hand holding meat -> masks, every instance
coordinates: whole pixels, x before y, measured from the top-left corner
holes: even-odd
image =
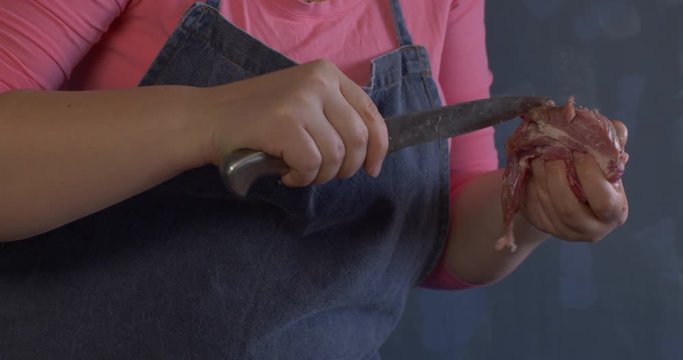
[[[551,102],[524,115],[522,123],[508,141],[505,147],[508,159],[504,178],[502,200],[504,221],[507,231],[498,243],[497,248],[508,248],[514,252],[515,246],[512,234],[513,215],[518,212],[529,222],[538,229],[559,238],[570,241],[596,242],[625,222],[628,214],[628,204],[621,179],[628,156],[624,149],[628,132],[622,122],[610,120],[597,111],[575,106],[572,97],[564,107],[557,107]]]

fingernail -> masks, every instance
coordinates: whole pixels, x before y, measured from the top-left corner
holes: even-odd
[[[381,169],[382,168],[381,164],[379,165],[376,166],[376,167],[372,169],[371,176],[374,176],[372,177],[376,178],[380,175]]]

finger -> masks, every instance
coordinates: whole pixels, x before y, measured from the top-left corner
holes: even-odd
[[[547,177],[546,182],[553,207],[560,220],[566,227],[579,235],[579,240],[590,241],[598,240],[606,232],[604,226],[594,215],[589,207],[585,204],[580,202],[576,197],[570,186],[567,176],[566,166],[564,161],[546,161],[545,168]]]
[[[624,186],[622,180],[618,180],[618,190],[623,196],[624,201],[623,206],[622,216],[618,225],[620,226],[622,225],[627,221],[629,213],[629,205],[627,195],[626,197]]]
[[[614,127],[620,142],[623,146],[625,146],[627,142],[628,138],[628,130],[624,123],[618,120],[612,120],[612,123]]]
[[[601,169],[592,156],[584,153],[574,152],[574,161],[577,175],[585,194],[592,213],[605,224],[618,224],[623,223],[627,214],[627,207],[625,201],[625,195],[621,181],[614,183],[607,181]]]
[[[341,94],[337,94],[326,101],[324,112],[328,121],[337,133],[345,148],[345,153],[339,164],[338,171],[332,176],[337,176],[341,178],[347,178],[352,176],[358,171],[365,161],[368,148],[368,130],[365,123],[356,111]]]
[[[378,176],[381,170],[381,167],[388,150],[388,133],[385,121],[379,112],[376,106],[368,95],[358,86],[345,76],[340,83],[340,88],[341,92],[351,106],[356,110],[366,127],[368,136],[367,143],[366,156],[364,166],[367,172],[373,176]]]
[[[528,178],[525,191],[525,200],[522,204],[522,211],[527,215],[527,219],[533,226],[542,231],[548,233],[553,233],[554,227],[549,218],[548,215],[543,207],[543,201],[539,192],[539,186],[537,180],[532,176]]]
[[[322,113],[315,117],[320,120],[316,121],[311,121],[304,126],[306,130],[315,143],[321,156],[321,160],[319,166],[317,175],[313,182],[317,184],[324,183],[336,177],[339,172],[346,155],[346,147],[339,133]]]
[[[545,220],[549,226],[548,232],[554,235],[560,236],[571,232],[575,237],[573,230],[567,228],[564,224],[553,206],[547,183],[547,178],[545,166],[545,160],[540,159],[536,159],[531,162],[532,174],[531,181],[536,185],[534,191],[536,192],[539,202],[540,207],[543,211]]]
[[[289,150],[283,151],[281,157],[285,163],[290,169],[281,179],[284,184],[291,187],[300,187],[309,185],[317,178],[322,162],[322,156],[318,147],[315,141],[305,129],[301,128],[295,128],[291,133],[287,134],[282,138],[287,141],[282,148]]]

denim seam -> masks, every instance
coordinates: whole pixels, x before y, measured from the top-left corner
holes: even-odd
[[[189,23],[183,21],[183,26],[178,30],[181,30],[183,35],[182,41],[176,43],[173,49],[173,53],[169,56],[164,58],[164,63],[154,78],[158,78],[168,71],[168,64],[171,63],[186,46],[187,44],[187,38],[193,35],[198,34],[202,34],[197,30],[199,29],[200,21],[206,14],[205,9],[200,9],[201,13],[193,17]],[[198,6],[209,6],[207,5],[195,5]]]

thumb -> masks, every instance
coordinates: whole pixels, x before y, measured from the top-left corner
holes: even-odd
[[[612,120],[612,123],[616,131],[618,137],[623,147],[624,146],[625,146],[627,142],[628,138],[628,130],[624,123],[618,120]]]

